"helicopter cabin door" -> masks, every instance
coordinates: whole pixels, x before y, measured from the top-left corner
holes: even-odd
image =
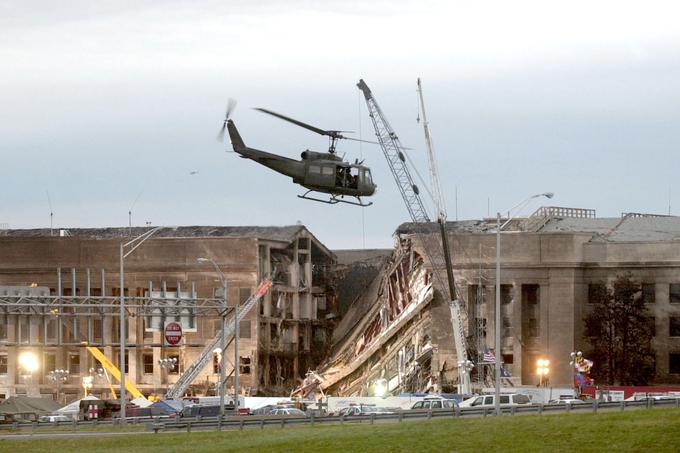
[[[335,185],[336,165],[331,163],[309,163],[305,176],[305,185],[310,186],[332,187]]]

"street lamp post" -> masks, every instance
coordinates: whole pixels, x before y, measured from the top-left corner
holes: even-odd
[[[551,192],[532,195],[513,207],[508,212],[508,219],[501,225],[501,214],[497,211],[496,246],[496,270],[495,293],[495,380],[494,407],[496,415],[501,415],[500,402],[501,357],[501,320],[500,281],[501,273],[500,269],[501,233],[502,229],[512,220],[511,214],[514,210],[524,206],[532,199],[540,197],[552,198],[555,195]]]
[[[67,381],[70,374],[68,370],[60,369],[56,369],[49,372],[47,376],[49,380],[56,384],[56,401],[59,402],[60,400],[60,395],[61,387],[62,383]]]
[[[166,374],[173,370],[178,362],[177,358],[173,357],[168,357],[170,358],[163,358],[158,360],[159,365],[162,370],[166,370]],[[161,379],[162,381],[162,376]]]
[[[550,372],[549,366],[551,362],[547,359],[537,359],[537,373],[539,377],[539,387],[546,387],[548,383],[548,376]]]
[[[125,384],[126,378],[126,363],[125,359],[126,351],[126,336],[125,299],[124,290],[125,286],[124,271],[124,260],[148,239],[162,229],[168,227],[160,226],[152,229],[131,240],[126,243],[121,242],[119,251],[120,255],[119,271],[120,275],[120,312],[119,317],[120,331],[120,369],[121,373],[120,386],[120,419],[122,424],[126,424],[126,388]],[[128,252],[124,251],[129,247]]]
[[[226,332],[227,294],[227,279],[217,264],[213,259],[205,258],[201,257],[196,260],[203,263],[208,262],[212,263],[220,278],[223,288],[223,297],[222,326],[220,340],[220,383],[219,387],[220,407],[219,411],[220,418],[224,417],[225,411],[226,377],[226,362],[225,358],[226,348]],[[234,340],[235,354],[237,354],[238,348],[236,330],[235,331]],[[234,307],[234,318],[236,322],[236,307]],[[237,373],[237,362],[235,362],[235,373]],[[235,408],[239,405],[236,397]],[[239,374],[235,374],[235,380]]]

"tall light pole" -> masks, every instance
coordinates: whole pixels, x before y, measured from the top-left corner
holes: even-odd
[[[220,341],[220,348],[221,352],[220,357],[220,382],[219,389],[220,407],[219,412],[221,418],[224,417],[225,409],[226,379],[226,362],[225,358],[226,350],[226,329],[227,325],[226,321],[227,305],[227,279],[215,261],[212,259],[200,257],[196,261],[203,263],[208,262],[212,263],[220,278],[223,288],[223,298],[222,325]],[[236,341],[236,329],[235,332],[235,351],[238,351],[238,347]],[[237,373],[238,362],[235,362],[235,373]],[[234,318],[236,324],[236,307],[234,310]],[[236,402],[234,407],[238,407],[238,402]]]
[[[168,227],[160,226],[152,229],[131,240],[126,243],[120,242],[120,267],[119,271],[120,275],[120,312],[119,316],[120,332],[120,369],[121,373],[120,386],[120,419],[122,424],[126,424],[126,388],[125,384],[126,376],[125,356],[126,350],[126,331],[125,306],[125,299],[124,290],[125,286],[124,271],[124,259],[132,253],[148,239],[162,229]],[[125,248],[129,248],[128,252]]]
[[[501,226],[501,214],[497,211],[496,246],[496,271],[495,294],[495,387],[494,406],[496,416],[501,415],[500,400],[501,359],[501,318],[500,283],[501,271],[500,273],[501,230],[512,220],[511,213],[516,209],[524,206],[532,199],[540,197],[552,198],[555,194],[551,192],[546,192],[540,194],[532,195],[513,207],[508,212],[508,218]]]

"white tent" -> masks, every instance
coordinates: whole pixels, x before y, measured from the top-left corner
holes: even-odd
[[[80,411],[80,402],[83,400],[98,400],[100,399],[92,395],[88,395],[82,399],[76,400],[61,408],[55,411],[56,413],[65,415],[74,414],[78,414]]]

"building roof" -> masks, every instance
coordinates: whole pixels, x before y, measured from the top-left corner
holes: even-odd
[[[584,233],[593,235],[592,241],[621,242],[654,242],[680,240],[680,217],[674,216],[662,216],[629,214],[618,218],[589,218],[555,217],[546,219],[546,223],[536,230],[530,232],[541,233]],[[495,222],[489,222],[482,220],[467,220],[461,221],[446,222],[446,229],[448,233],[461,234],[490,233],[495,232]],[[418,233],[439,234],[437,222],[421,223],[403,223],[396,230],[395,234],[414,234]],[[521,221],[505,228],[504,231],[509,231],[520,227]]]
[[[561,232],[593,233],[593,241],[622,242],[654,242],[680,240],[680,217],[662,216],[640,216],[629,215],[621,218],[605,218],[595,219],[565,218],[551,219],[538,231],[542,233]]]
[[[446,228],[447,232],[463,234],[492,232],[495,231],[495,221],[493,224],[485,222],[484,220],[463,220],[461,221],[446,221]],[[398,226],[395,232],[397,234],[410,234],[423,233],[430,234],[435,233],[439,234],[439,227],[437,222],[420,223],[406,222]]]
[[[174,228],[166,228],[159,231],[153,236],[156,238],[194,238],[217,237],[245,237],[290,242],[306,227],[302,225],[291,225],[289,226],[182,226]],[[50,228],[32,229],[16,229],[0,230],[0,237],[39,237],[60,236],[63,230],[66,236],[83,238],[102,239],[136,237],[155,227],[111,227],[109,228],[82,228],[54,229],[52,234]]]

